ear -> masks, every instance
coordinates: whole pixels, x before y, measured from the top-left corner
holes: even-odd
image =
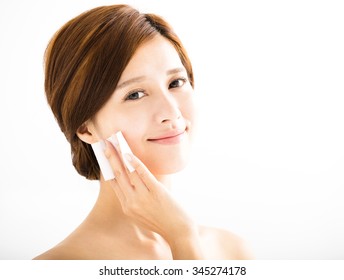
[[[76,133],[79,139],[86,143],[91,144],[96,142],[99,141],[97,136],[96,135],[94,127],[92,123],[88,121],[84,123],[78,128],[78,129]]]

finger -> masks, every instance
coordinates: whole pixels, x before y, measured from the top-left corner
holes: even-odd
[[[135,187],[140,187],[145,186],[148,190],[152,190],[158,185],[160,185],[160,183],[149,170],[137,157],[131,154],[125,154],[124,157],[128,160],[135,170],[134,172],[128,174],[132,183]]]
[[[117,183],[117,185],[122,191],[125,196],[132,195],[133,187],[130,181],[125,168],[122,161],[118,151],[115,148],[108,140],[104,140],[106,144],[105,155],[110,163],[111,167],[112,167],[115,174],[115,179]]]

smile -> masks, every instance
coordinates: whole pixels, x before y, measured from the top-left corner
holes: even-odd
[[[155,138],[148,139],[148,141],[158,144],[170,145],[177,144],[181,142],[185,136],[186,129],[181,131],[175,131],[167,133],[163,135],[159,136]]]

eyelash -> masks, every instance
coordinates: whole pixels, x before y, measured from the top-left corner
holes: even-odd
[[[137,100],[142,98],[143,97],[136,99],[130,99],[130,95],[131,96],[137,93],[144,93],[145,95],[145,91],[143,90],[135,90],[131,92],[126,95],[124,99],[126,101],[132,101]]]
[[[184,85],[187,81],[187,79],[185,78],[178,78],[174,80],[170,83],[169,88],[170,89],[178,88],[184,86]],[[142,97],[135,99],[130,99],[130,95],[131,97],[133,94],[142,93],[146,94],[146,92],[144,90],[138,89],[136,90],[135,90],[129,93],[125,96],[124,101],[133,101],[141,99]],[[177,81],[181,81],[183,83],[179,86],[171,87],[171,84]]]
[[[172,87],[170,87],[172,83],[176,82],[177,81],[182,81],[182,85],[177,87],[182,87],[187,81],[187,79],[185,78],[178,78],[174,80],[170,83],[169,88],[169,89]]]

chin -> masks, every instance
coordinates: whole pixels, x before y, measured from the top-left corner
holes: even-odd
[[[169,175],[177,173],[183,170],[187,165],[187,163],[183,163],[185,164],[180,164],[176,166],[161,166],[153,171],[152,172],[153,174],[160,175]]]
[[[145,163],[145,164],[152,174],[157,175],[168,175],[176,173],[181,171],[187,166],[189,161],[189,157],[188,156],[185,156],[181,157],[177,157],[179,158],[174,157],[165,159],[164,160],[160,159],[152,159],[149,161]]]

